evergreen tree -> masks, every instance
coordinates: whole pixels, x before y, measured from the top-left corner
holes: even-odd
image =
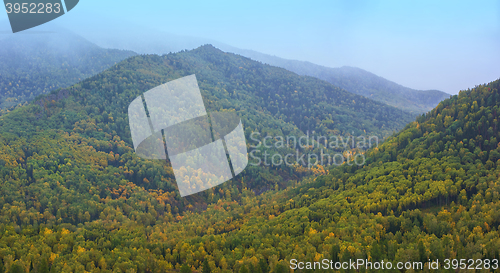
[[[260,259],[259,262],[258,268],[259,267],[261,272],[264,273],[269,273],[270,270],[268,265],[266,261],[264,259]]]
[[[275,268],[274,273],[285,273],[287,272],[287,268],[283,265],[281,264],[277,264]]]
[[[20,265],[16,262],[11,266],[10,271],[10,273],[24,273],[24,271],[21,265]]]
[[[190,267],[186,264],[183,264],[180,269],[180,272],[183,273],[191,273],[192,271]]]
[[[249,273],[249,272],[246,266],[244,265],[240,268],[239,272],[242,273]]]
[[[428,261],[427,260],[425,248],[421,239],[418,244],[418,249],[420,261],[424,263]]]
[[[202,273],[211,273],[211,271],[208,261],[208,259],[205,259],[203,263],[203,266]]]
[[[340,252],[340,247],[336,244],[332,246],[331,254],[331,258],[334,263],[339,262],[340,260],[338,256],[338,255]]]
[[[250,263],[249,266],[249,272],[251,273],[255,273],[253,272],[258,273],[260,273],[260,267],[258,271],[253,264],[254,263]]]

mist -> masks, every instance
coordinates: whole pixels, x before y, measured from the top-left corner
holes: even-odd
[[[221,2],[152,2],[142,6],[128,0],[119,3],[111,1],[103,2],[88,0],[80,3],[73,11],[45,25],[61,25],[102,47],[132,50],[139,53],[152,53],[161,54],[194,48],[209,43],[219,47],[232,47],[251,50],[287,59],[306,61],[329,67],[353,66],[358,67],[405,86],[419,90],[437,89],[453,94],[465,89],[500,78],[500,1],[485,1],[480,4],[465,2],[440,2],[424,1],[414,2],[384,1],[323,1],[312,3],[294,1],[269,3],[262,1],[247,3]]]

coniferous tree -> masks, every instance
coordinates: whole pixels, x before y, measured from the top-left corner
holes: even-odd
[[[261,270],[257,270],[255,266],[254,267],[253,263],[250,263],[248,268],[250,273],[254,273],[252,272],[259,273],[260,271]]]
[[[285,273],[287,272],[287,268],[283,265],[279,263],[278,263],[275,268],[274,271],[274,273]]]
[[[239,272],[242,273],[249,273],[249,272],[246,266],[244,265],[240,268]]]
[[[183,264],[180,269],[180,272],[183,273],[191,273],[192,271],[190,267],[186,264]]]
[[[16,262],[11,266],[10,271],[10,273],[24,273],[24,271],[21,265],[20,265]]]
[[[334,244],[332,247],[331,254],[331,258],[334,263],[339,262],[340,260],[338,254],[339,256],[340,250],[340,246],[339,248],[338,244]]]
[[[262,273],[269,273],[270,269],[269,270],[269,265],[267,263],[264,259],[260,259],[259,261],[259,265],[258,265]]]
[[[202,268],[202,273],[211,273],[211,270],[209,264],[208,259],[205,259],[202,266],[203,270]]]
[[[427,260],[426,251],[422,241],[421,239],[418,244],[418,249],[420,261],[424,263],[428,261]]]

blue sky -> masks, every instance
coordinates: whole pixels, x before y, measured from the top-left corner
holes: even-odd
[[[239,48],[250,49],[289,59],[304,60],[331,67],[337,67],[345,65],[356,66],[403,85],[417,89],[436,89],[455,94],[461,89],[465,89],[500,78],[500,1],[271,1],[201,1],[179,1],[81,0],[75,9],[57,20],[69,29],[81,29],[86,23],[71,21],[70,16],[85,18],[89,21],[87,31],[103,31],[107,27],[91,25],[92,17],[102,17],[115,25],[124,22],[159,30],[175,34],[213,39]],[[0,20],[7,19],[6,13],[0,13]]]

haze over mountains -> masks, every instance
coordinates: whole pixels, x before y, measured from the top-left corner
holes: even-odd
[[[126,34],[119,30],[124,28],[115,25],[115,30],[110,32],[83,32],[86,39],[72,32],[56,26],[51,25],[42,27],[37,29],[40,33],[20,35],[2,35],[3,44],[0,75],[5,86],[1,88],[4,92],[0,93],[0,108],[10,107],[31,99],[48,91],[73,84],[81,80],[97,73],[125,58],[131,56],[136,52],[142,54],[162,54],[195,48],[203,44],[209,43],[225,51],[234,53],[275,66],[284,68],[297,74],[312,76],[327,81],[352,93],[364,96],[374,100],[379,101],[406,111],[414,115],[420,114],[430,110],[440,101],[446,98],[450,95],[436,90],[422,91],[414,90],[397,84],[358,68],[348,67],[330,68],[301,61],[288,60],[249,50],[240,49],[209,39],[189,37],[145,29],[134,25],[130,25]],[[42,68],[53,77],[47,77],[37,74],[36,83],[22,71]],[[99,62],[84,63],[93,58]],[[48,60],[52,63],[38,63]],[[13,81],[17,82],[13,85],[7,85]],[[126,51],[110,50],[114,48]],[[49,30],[52,33],[42,33]],[[101,49],[91,43],[97,44]]]
[[[431,110],[441,101],[450,97],[450,94],[436,90],[428,90],[424,91],[411,89],[385,79],[374,74],[359,68],[346,66],[338,68],[331,68],[318,65],[309,62],[283,59],[278,57],[260,53],[255,51],[239,49],[230,46],[220,45],[221,49],[238,54],[275,66],[281,67],[301,75],[305,75],[315,77],[324,80],[342,88],[350,92],[370,98],[404,110],[414,114],[421,114]]]
[[[250,50],[241,49],[222,43],[213,40],[180,36],[180,35],[165,34],[150,36],[143,34],[137,39],[131,40],[122,35],[114,39],[111,37],[94,37],[104,46],[112,48],[120,47],[124,48],[128,48],[141,53],[150,53],[162,54],[186,49],[188,50],[196,47],[202,44],[212,44],[224,51],[238,54],[264,63],[283,68],[301,75],[305,75],[315,77],[329,82],[350,92],[370,98],[404,110],[415,115],[424,113],[432,109],[441,101],[450,97],[450,94],[436,90],[415,90],[390,81],[362,69],[353,67],[330,68],[303,61],[288,60]]]
[[[0,35],[0,109],[7,108],[33,100],[36,96],[47,93],[58,88],[69,86],[94,75],[131,56],[137,54],[131,51],[111,49],[106,49],[99,47],[80,36],[62,28],[42,28],[34,33],[4,34]]]
[[[429,111],[444,99],[449,98],[449,94],[436,90],[428,90],[424,91],[411,89],[390,81],[359,68],[350,67],[332,68],[317,65],[309,62],[289,60],[261,53],[251,50],[242,49],[210,39],[177,35],[125,22],[126,26],[109,24],[106,31],[88,31],[88,25],[75,30],[91,41],[102,47],[129,50],[142,54],[164,54],[193,49],[205,44],[211,44],[224,51],[234,53],[275,66],[284,68],[297,74],[315,77],[329,82],[350,92],[399,108],[416,115]],[[88,23],[97,30],[100,20]]]

